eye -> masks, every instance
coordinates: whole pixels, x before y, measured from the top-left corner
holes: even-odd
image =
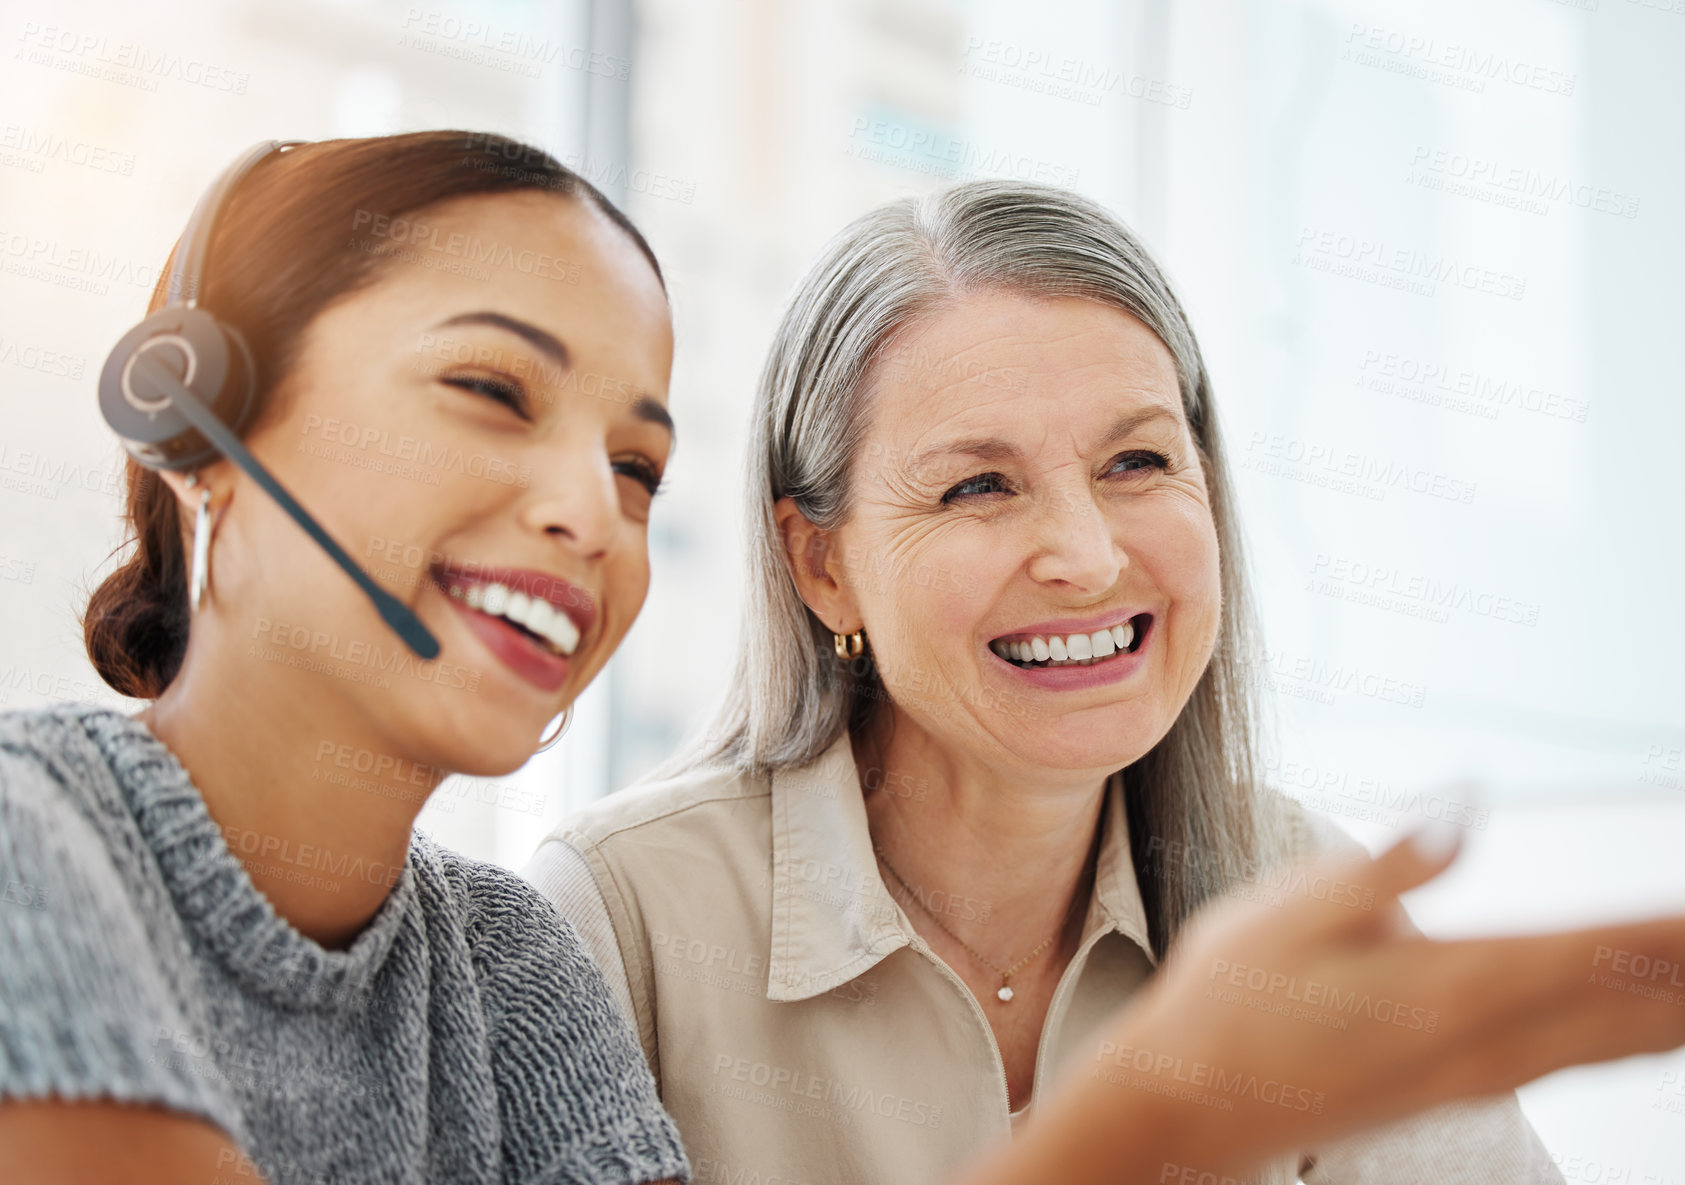
[[[942,497],[941,502],[947,503],[961,497],[1010,492],[1010,488],[1005,478],[997,473],[986,473],[969,478],[950,488]]]
[[[1114,461],[1111,469],[1107,470],[1107,475],[1128,473],[1147,468],[1166,469],[1169,465],[1169,457],[1154,450],[1138,450],[1119,455]]]
[[[660,492],[663,476],[661,470],[647,458],[639,456],[633,456],[613,461],[613,468],[617,474],[630,477],[642,486],[651,498]]]
[[[443,380],[446,384],[502,403],[524,419],[530,419],[525,391],[518,383],[500,378],[480,376],[455,376]]]

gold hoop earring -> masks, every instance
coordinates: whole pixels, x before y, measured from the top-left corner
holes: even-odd
[[[838,657],[845,660],[858,657],[862,654],[864,646],[864,631],[862,627],[850,634],[833,633],[835,651]]]
[[[196,612],[200,609],[209,581],[209,547],[211,531],[209,509],[211,494],[210,488],[202,488],[195,520],[190,581],[190,599],[191,609]]]
[[[542,738],[536,752],[543,752],[547,751],[560,741],[568,729],[571,723],[571,712],[572,708],[571,704],[560,714],[561,723],[553,735],[546,738]]]

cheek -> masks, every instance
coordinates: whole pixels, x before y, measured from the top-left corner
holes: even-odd
[[[1221,604],[1220,556],[1214,525],[1204,508],[1191,508],[1186,512],[1167,518],[1151,537],[1142,541],[1138,552],[1161,592],[1171,601],[1173,623],[1179,624],[1180,644],[1207,651],[1215,637]]]
[[[650,568],[646,530],[629,526],[615,546],[615,552],[605,566],[605,578],[602,590],[603,604],[599,606],[612,641],[618,642],[628,631],[644,604],[650,584]]]
[[[843,556],[860,608],[878,633],[901,637],[907,646],[919,646],[951,633],[956,625],[966,629],[983,607],[982,589],[999,586],[1016,570],[1019,560],[985,531],[960,528],[909,534],[883,533],[845,540]]]

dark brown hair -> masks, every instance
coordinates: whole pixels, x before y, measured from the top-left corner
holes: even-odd
[[[453,198],[540,189],[590,203],[630,237],[661,279],[660,268],[646,241],[626,217],[589,183],[537,148],[496,135],[458,131],[431,131],[374,138],[326,141],[293,148],[260,162],[220,212],[209,243],[199,303],[243,333],[254,356],[258,419],[279,380],[289,371],[306,326],[328,305],[371,283],[388,263],[383,252],[358,249],[357,241],[375,217],[393,220]],[[82,619],[86,652],[104,682],[125,696],[154,699],[174,679],[185,653],[189,624],[183,533],[176,496],[157,474],[130,459],[126,467],[125,544],[134,550],[92,593]],[[167,304],[168,264],[149,303],[149,313]]]

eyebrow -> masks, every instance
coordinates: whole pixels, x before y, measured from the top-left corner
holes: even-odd
[[[486,325],[505,330],[522,338],[548,356],[563,369],[571,369],[571,355],[563,342],[543,329],[515,317],[488,310],[457,315],[438,324],[435,328],[445,328],[469,325]],[[662,427],[676,442],[676,428],[669,412],[660,402],[649,396],[643,396],[631,405],[630,409],[635,418]]]
[[[664,428],[676,443],[676,428],[670,414],[664,405],[650,396],[644,396],[631,405],[631,411],[636,418]]]
[[[502,329],[522,338],[565,369],[571,366],[571,355],[563,342],[548,332],[523,320],[493,311],[486,310],[461,314],[438,324],[435,328],[445,328],[469,325],[484,325]]]
[[[1023,458],[1022,450],[1015,444],[997,437],[964,439],[932,447],[920,453],[911,460],[908,467],[916,472],[940,456],[947,455],[971,456],[984,461],[1017,460]],[[1180,416],[1160,404],[1123,414],[1101,438],[1098,444],[1103,448],[1135,432],[1145,424],[1161,419],[1180,424]]]

